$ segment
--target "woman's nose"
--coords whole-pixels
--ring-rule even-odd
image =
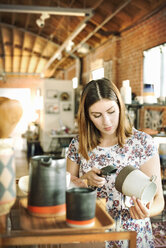
[[[106,124],[110,124],[111,120],[110,122],[110,119],[108,115],[104,115],[103,118],[103,123]]]

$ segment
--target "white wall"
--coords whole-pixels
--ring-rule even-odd
[[[43,97],[43,109],[41,113],[41,136],[40,134],[41,143],[42,147],[45,152],[49,151],[49,148],[51,140],[50,135],[52,129],[56,132],[62,131],[61,130],[61,123],[72,130],[74,127],[74,94],[73,85],[72,81],[68,80],[45,79],[41,90]],[[66,91],[69,95],[69,99],[65,101],[64,102],[61,98],[61,94]],[[64,110],[69,108],[68,107],[68,106],[71,106],[71,110]],[[53,97],[56,95],[58,97]]]

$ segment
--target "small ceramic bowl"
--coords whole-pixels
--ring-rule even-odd
[[[66,171],[66,188],[68,189],[70,185],[70,182],[71,176],[70,172]]]
[[[24,195],[28,195],[28,191],[29,179],[29,175],[28,175],[21,177],[19,180],[18,184],[19,188]]]

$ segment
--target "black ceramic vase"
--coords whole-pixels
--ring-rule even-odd
[[[96,200],[96,190],[94,190],[90,188],[73,188],[66,191],[66,205],[67,209],[66,216],[66,221],[69,226],[73,227],[84,228],[91,227],[94,225],[95,221]]]
[[[61,215],[65,214],[66,210],[66,159],[62,158],[56,158],[52,156],[47,156],[35,156],[31,158],[29,178],[29,183],[28,206],[28,211],[33,215],[41,216],[42,217],[46,217],[52,215]]]

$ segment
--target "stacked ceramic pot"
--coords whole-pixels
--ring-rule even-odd
[[[15,163],[14,156],[13,143],[13,139],[9,138],[13,130],[20,119],[22,115],[22,109],[21,105],[17,100],[13,100],[5,97],[0,97],[0,216],[6,215],[10,210],[14,203],[16,198],[16,194],[15,171]]]
[[[14,203],[16,198],[16,193],[15,174],[15,169],[14,152],[13,148],[12,139],[6,139],[0,139],[0,215],[4,215],[7,214]]]

